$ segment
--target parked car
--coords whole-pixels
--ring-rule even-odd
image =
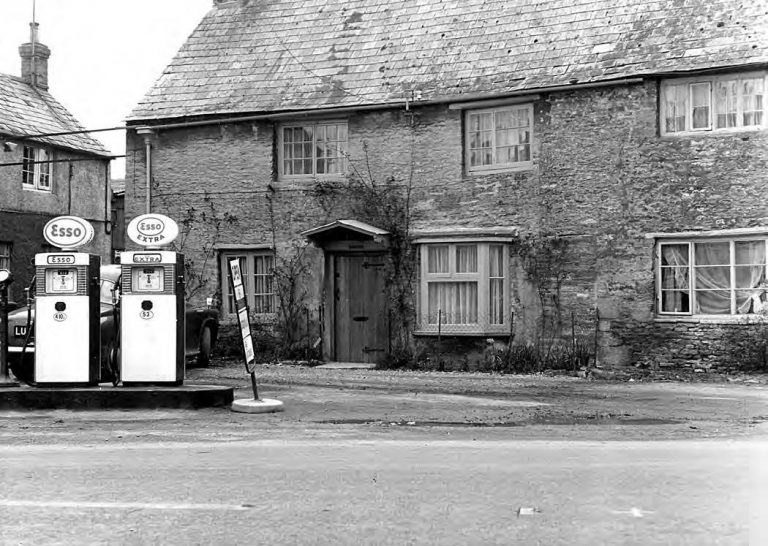
[[[120,265],[104,265],[100,270],[101,377],[102,381],[115,381],[110,358],[115,354],[115,311],[114,302],[119,301]],[[34,381],[34,306],[30,309],[25,306],[9,313],[9,366],[14,375],[21,381],[30,382]],[[208,308],[193,308],[187,303],[186,310],[186,334],[185,355],[189,358],[195,358],[198,366],[207,366],[210,362],[210,356],[218,335],[219,321],[218,311]]]

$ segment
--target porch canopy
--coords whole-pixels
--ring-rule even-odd
[[[301,235],[320,247],[324,247],[331,242],[347,241],[354,242],[371,242],[386,246],[388,241],[389,232],[380,228],[374,226],[360,221],[348,219],[342,219],[304,231]]]

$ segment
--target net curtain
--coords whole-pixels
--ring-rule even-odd
[[[695,314],[731,314],[735,296],[735,307],[738,314],[754,313],[761,310],[765,289],[765,241],[735,241],[734,248],[733,280],[731,264],[731,242],[694,243],[694,260]],[[662,310],[667,311],[674,309],[686,310],[690,290],[687,243],[662,246],[662,289],[663,293]]]

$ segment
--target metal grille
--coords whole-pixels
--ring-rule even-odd
[[[162,264],[160,266],[163,268],[164,280],[163,292],[169,294],[173,294],[175,290],[175,280],[176,264]],[[132,264],[131,266],[125,265],[122,267],[121,276],[121,290],[123,294],[133,294],[134,292],[131,286],[131,269],[134,267],[142,267],[136,264]],[[146,264],[146,267],[159,267],[156,265]]]

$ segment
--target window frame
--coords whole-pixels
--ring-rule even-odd
[[[510,246],[508,240],[480,240],[443,239],[439,240],[418,242],[420,262],[418,288],[418,325],[415,335],[466,335],[470,336],[489,335],[508,335],[510,328]],[[429,283],[462,282],[477,282],[477,324],[429,324]],[[490,324],[491,303],[490,248],[496,246],[502,247],[502,271],[504,275],[502,283],[502,299],[503,321],[499,324]],[[457,272],[456,259],[456,247],[467,245],[477,246],[477,272]],[[428,256],[430,247],[448,246],[448,272],[429,273]]]
[[[655,309],[657,318],[680,319],[699,319],[697,318],[724,320],[728,321],[761,316],[756,313],[739,313],[735,295],[737,290],[745,290],[736,287],[736,267],[740,265],[756,265],[754,264],[737,264],[735,258],[735,244],[739,242],[748,242],[763,241],[765,248],[764,278],[768,278],[768,237],[764,234],[750,235],[731,237],[665,238],[656,240],[654,252],[655,300]],[[727,314],[696,313],[698,295],[697,291],[696,268],[709,267],[725,267],[717,265],[697,265],[695,261],[695,244],[720,243],[729,242],[729,286],[731,311]],[[663,311],[662,292],[662,248],[666,245],[688,245],[688,273],[689,311],[683,312]]]
[[[534,105],[533,102],[516,103],[492,107],[464,110],[464,158],[466,172],[471,175],[481,175],[505,172],[527,170],[532,169],[533,163],[534,141],[535,137],[534,128]],[[529,140],[529,160],[510,163],[497,163],[496,158],[496,137],[495,114],[498,112],[520,110],[527,109],[529,122],[528,130],[530,135]],[[493,124],[491,131],[492,139],[491,148],[494,160],[488,165],[471,166],[471,144],[470,115],[492,114]]]
[[[0,269],[11,270],[11,264],[12,250],[13,244],[8,241],[0,241]]]
[[[286,121],[277,125],[277,158],[278,180],[323,179],[337,179],[348,175],[349,133],[348,120],[335,118],[307,121]],[[285,147],[284,130],[290,128],[307,128],[312,127],[312,173],[290,174],[285,174]],[[344,148],[340,152],[339,158],[341,163],[340,171],[336,173],[317,173],[317,127],[322,126],[333,126],[333,125],[345,127],[346,137]]]
[[[22,152],[22,189],[29,191],[35,191],[47,193],[52,193],[53,165],[53,152],[50,148],[24,145]],[[32,158],[28,157],[28,151],[32,151]],[[45,178],[47,185],[41,181]],[[32,183],[27,182],[31,177]],[[31,170],[27,167],[31,165]]]
[[[231,295],[229,259],[236,257],[245,258],[247,266],[243,279],[245,293],[249,311],[253,316],[267,319],[273,317],[277,314],[277,294],[275,290],[274,268],[275,258],[275,251],[270,248],[256,248],[252,249],[220,249],[219,258],[221,270],[220,280],[221,302],[222,317],[236,317],[234,306],[230,306],[230,299]],[[272,257],[272,274],[263,276],[271,276],[272,292],[256,293],[256,285],[255,278],[256,274],[255,259],[265,257]],[[256,297],[272,296],[271,310],[264,312],[257,312]]]
[[[662,79],[659,88],[659,126],[661,136],[672,137],[713,134],[725,134],[748,131],[758,131],[765,130],[768,126],[768,108],[766,104],[768,97],[768,71],[743,72],[683,78]],[[763,84],[762,97],[762,123],[755,125],[738,125],[731,127],[717,127],[717,116],[723,103],[718,102],[717,92],[718,85],[730,81],[742,82],[749,79],[761,79]],[[668,106],[666,98],[668,90],[677,87],[686,87],[685,122],[685,128],[678,131],[667,131],[667,123]],[[693,128],[693,89],[695,85],[709,84],[709,113],[707,127]],[[743,121],[744,108],[743,95],[739,94],[734,99],[736,103],[736,121]]]

